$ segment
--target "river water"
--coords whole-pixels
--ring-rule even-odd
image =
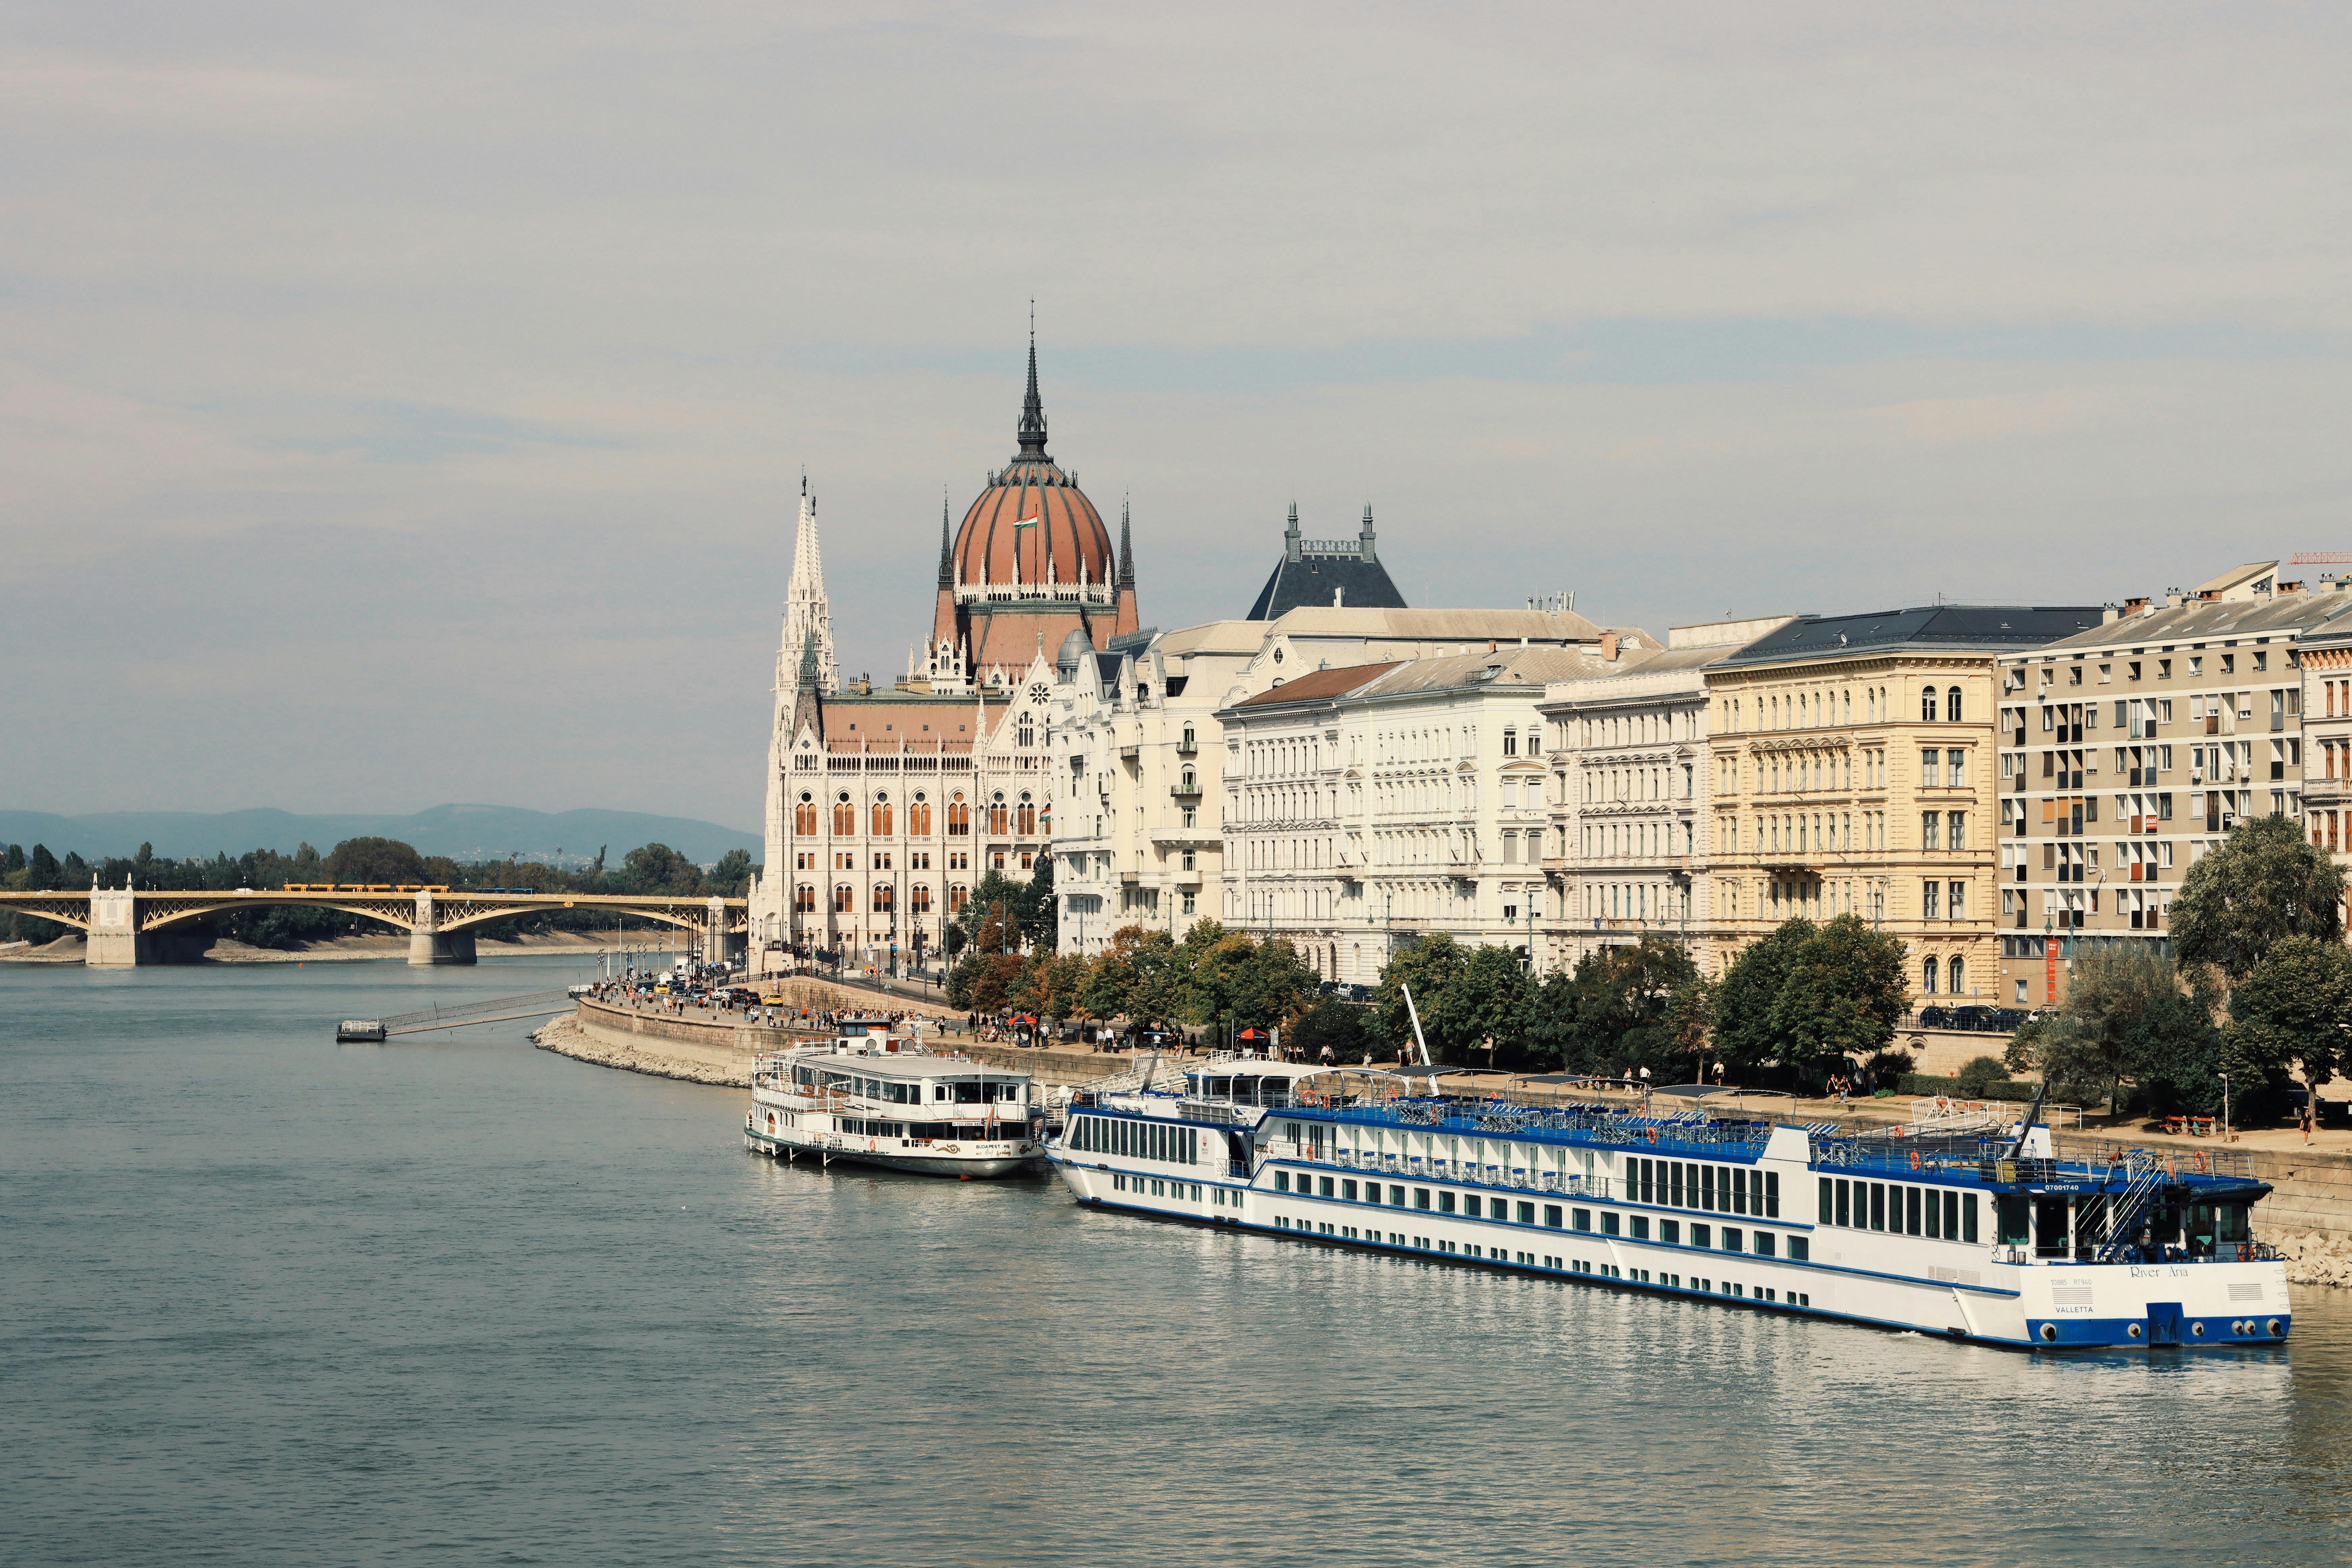
[[[2352,1530],[2352,1307],[2345,1292],[2299,1291],[2292,1350],[2047,1359],[1080,1213],[1045,1181],[992,1185],[775,1165],[740,1148],[740,1094],[626,1075],[534,1051],[516,1023],[360,1047],[330,1043],[335,1019],[551,987],[577,976],[562,961],[513,960],[426,973],[383,963],[0,973],[0,1563],[1246,1564],[2343,1563]]]

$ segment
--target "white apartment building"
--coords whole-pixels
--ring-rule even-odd
[[[1115,931],[1135,923],[1166,931],[1180,940],[1199,917],[1227,919],[1222,889],[1227,861],[1219,781],[1224,754],[1222,711],[1234,704],[1332,668],[1496,647],[1560,648],[1595,646],[1606,633],[1573,612],[1534,609],[1413,609],[1312,605],[1295,608],[1272,620],[1229,619],[1176,631],[1115,638],[1106,653],[1066,638],[1056,661],[1050,724],[1054,780],[1053,843],[1062,952],[1101,952]]]
[[[1777,616],[1670,628],[1664,650],[1626,650],[1602,640],[1607,674],[1552,683],[1538,709],[1549,727],[1552,831],[1544,864],[1556,893],[1542,919],[1543,966],[1570,968],[1598,948],[1635,943],[1644,934],[1664,933],[1685,941],[1702,970],[1714,970],[1708,860],[1712,848],[1712,775],[1707,751],[1709,700],[1704,668],[1791,620]]]
[[[1600,642],[1618,639],[1631,652],[1640,634],[1611,634],[1589,647],[1520,647],[1318,670],[1223,709],[1224,856],[1220,918],[1257,936],[1286,936],[1326,978],[1370,985],[1391,952],[1403,943],[1442,931],[1466,944],[1530,948],[1544,889],[1543,845],[1549,816],[1540,704],[1550,683],[1601,672]]]

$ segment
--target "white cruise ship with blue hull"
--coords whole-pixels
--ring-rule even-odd
[[[2292,1327],[2284,1262],[2251,1235],[2251,1209],[2268,1192],[2242,1153],[2169,1154],[2111,1144],[2061,1161],[2046,1126],[1998,1110],[1919,1104],[1916,1124],[1864,1132],[1704,1109],[1713,1091],[1691,1089],[1666,1112],[1601,1104],[1537,1107],[1405,1092],[1411,1081],[1239,1058],[1193,1067],[1181,1090],[1079,1095],[1047,1156],[1080,1204],[1457,1266],[1535,1273],[1586,1284],[2039,1351],[2283,1344]]]

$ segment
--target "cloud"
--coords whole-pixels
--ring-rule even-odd
[[[957,514],[1012,447],[1028,300],[1036,298],[1053,445],[1107,513],[1133,496],[1146,619],[1169,627],[1247,604],[1295,496],[1311,531],[1345,531],[1368,500],[1417,603],[1508,602],[1557,587],[1618,622],[1962,596],[2105,599],[2259,553],[2335,542],[2347,363],[2347,24],[2334,11],[2077,6],[1277,6],[553,5],[307,10],[226,4],[32,8],[0,57],[0,585],[11,595],[11,800],[25,806],[412,808],[455,797],[750,819],[799,469],[815,479],[845,662],[887,677],[924,627],[942,489]],[[170,747],[170,776],[121,766],[129,737]]]

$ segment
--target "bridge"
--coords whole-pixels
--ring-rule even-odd
[[[476,963],[475,928],[507,918],[560,910],[592,910],[630,914],[698,933],[706,962],[719,962],[727,952],[729,936],[748,933],[747,900],[453,889],[436,886],[317,884],[269,890],[152,891],[93,887],[86,891],[0,893],[0,907],[79,929],[88,936],[86,963],[94,967],[121,967],[159,962],[159,936],[201,917],[278,906],[332,909],[408,931],[411,966]]]

